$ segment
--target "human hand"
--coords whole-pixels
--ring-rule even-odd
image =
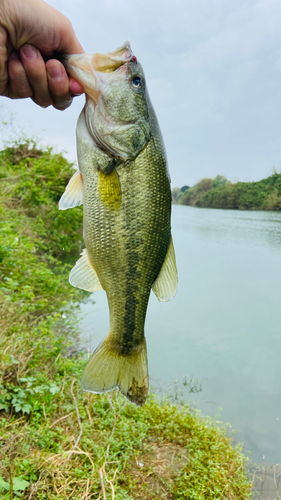
[[[65,16],[42,0],[0,0],[0,95],[6,96],[15,99],[31,97],[34,102],[43,107],[47,107],[51,105],[60,110],[66,109],[72,103],[72,95],[84,93],[83,87],[75,80],[68,76],[62,63],[53,58],[56,53],[67,54],[84,53],[83,49],[76,36],[70,22]]]

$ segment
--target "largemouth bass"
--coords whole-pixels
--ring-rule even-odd
[[[147,352],[144,331],[146,313],[151,287],[160,301],[167,301],[175,295],[177,286],[177,274],[174,250],[171,235],[171,192],[164,145],[156,116],[149,98],[142,67],[133,54],[128,42],[109,54],[74,55],[67,57],[65,64],[69,73],[83,85],[86,93],[86,104],[79,117],[77,127],[77,145],[79,169],[71,179],[60,201],[60,208],[65,209],[83,204],[83,220],[85,248],[70,274],[70,284],[90,292],[104,289],[107,295],[110,314],[110,326],[108,334],[95,351],[87,364],[82,377],[83,390],[99,393],[111,390],[116,387],[132,402],[141,406],[145,402],[148,390]]]

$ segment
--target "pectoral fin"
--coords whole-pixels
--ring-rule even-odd
[[[108,174],[101,171],[98,172],[98,190],[100,198],[105,206],[113,210],[119,210],[121,205],[121,188],[119,178],[117,173],[115,169],[110,173]]]
[[[61,198],[59,202],[59,210],[65,210],[69,208],[72,208],[83,204],[83,181],[81,171],[77,170],[70,180],[66,187],[65,191]]]
[[[163,264],[159,274],[152,288],[152,289],[159,301],[163,302],[167,302],[175,296],[177,289],[178,279],[174,248],[172,238],[171,236],[170,244]]]
[[[69,277],[69,281],[72,286],[82,289],[89,292],[93,292],[101,290],[102,286],[96,273],[96,272],[89,259],[88,254],[86,249],[84,249],[81,254],[81,258],[77,261],[75,265],[71,271]]]

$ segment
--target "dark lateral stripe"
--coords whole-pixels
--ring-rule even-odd
[[[126,290],[125,294],[126,300],[125,304],[124,327],[122,346],[122,354],[129,354],[134,346],[134,333],[136,325],[136,312],[139,301],[138,298],[138,287],[137,283],[140,276],[140,274],[137,269],[138,265],[140,259],[138,253],[130,248],[128,252],[128,265],[129,269],[126,275]]]

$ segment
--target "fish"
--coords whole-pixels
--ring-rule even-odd
[[[174,248],[171,233],[171,189],[165,149],[159,125],[149,97],[143,68],[133,53],[128,41],[119,48],[106,54],[83,54],[66,56],[64,63],[68,73],[82,84],[86,95],[86,101],[77,123],[77,152],[79,168],[69,182],[59,204],[59,208],[64,210],[83,204],[83,232],[85,248],[70,273],[69,280],[71,285],[90,292],[105,290],[109,307],[110,323],[108,334],[93,353],[84,370],[81,381],[83,390],[95,393],[102,393],[117,388],[130,401],[140,407],[145,403],[149,387],[146,339],[144,329],[147,307],[151,289],[162,303],[169,300],[176,294],[178,279]]]

